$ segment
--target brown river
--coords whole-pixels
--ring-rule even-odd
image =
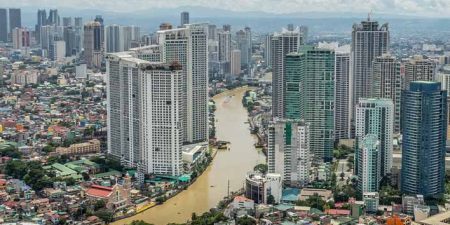
[[[117,225],[128,224],[135,220],[142,220],[157,225],[165,225],[169,223],[183,223],[190,219],[193,212],[200,214],[207,211],[211,208],[216,207],[217,203],[227,195],[228,180],[230,187],[230,192],[235,191],[243,187],[246,173],[251,170],[256,164],[265,162],[265,157],[262,152],[255,149],[254,145],[256,138],[250,134],[247,114],[246,110],[242,105],[241,101],[244,93],[249,88],[238,88],[220,94],[213,97],[216,103],[216,135],[219,140],[230,141],[230,150],[219,150],[215,158],[210,166],[189,188],[170,199],[163,204],[149,209],[132,217],[117,221],[112,224]]]

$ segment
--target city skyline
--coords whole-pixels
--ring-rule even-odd
[[[40,8],[45,7],[60,8],[83,9],[101,8],[108,11],[115,12],[125,12],[161,9],[171,9],[183,7],[187,8],[192,7],[202,7],[240,12],[260,12],[274,14],[293,14],[303,12],[341,12],[366,13],[370,12],[379,13],[384,13],[396,15],[403,15],[431,17],[450,17],[447,10],[450,10],[450,2],[443,0],[397,0],[393,1],[385,0],[372,0],[368,1],[364,0],[319,0],[315,1],[299,0],[294,1],[288,0],[275,1],[271,0],[252,0],[238,1],[239,3],[235,0],[225,2],[217,0],[212,1],[202,0],[175,0],[168,2],[164,2],[156,0],[146,1],[141,0],[121,1],[117,0],[107,1],[102,0],[92,1],[85,0],[77,1],[71,0],[62,2],[54,0],[39,1],[39,4],[34,4],[29,1],[23,0],[16,1],[8,0],[3,0],[3,5],[7,5],[11,7],[31,7]]]

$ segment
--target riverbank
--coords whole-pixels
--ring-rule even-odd
[[[246,173],[252,170],[255,165],[265,162],[265,157],[261,152],[256,150],[254,145],[257,141],[256,137],[250,134],[247,111],[242,105],[242,98],[245,91],[252,88],[246,87],[241,87],[221,93],[213,97],[217,108],[215,113],[216,121],[216,135],[219,140],[230,141],[229,146],[230,150],[220,150],[216,151],[214,159],[203,173],[191,186],[169,199],[161,205],[157,205],[131,217],[120,220],[113,223],[115,225],[129,224],[134,220],[142,220],[157,225],[165,225],[169,223],[184,223],[191,218],[192,213],[201,214],[208,211],[213,208],[228,195],[228,191],[233,192],[243,189]]]

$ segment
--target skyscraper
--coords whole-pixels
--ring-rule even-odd
[[[178,62],[182,67],[185,87],[183,89],[185,94],[183,118],[184,136],[184,142],[192,143],[204,141],[208,140],[208,49],[207,38],[208,40],[207,24],[190,24],[183,28],[157,31],[162,55],[162,60],[167,63]]]
[[[35,27],[35,38],[38,43],[40,43],[40,31],[41,27],[47,25],[47,19],[46,10],[44,9],[40,10],[38,10],[37,15],[37,23]]]
[[[63,26],[65,27],[74,25],[72,23],[72,17],[63,17]]]
[[[180,26],[183,27],[187,24],[189,24],[190,23],[189,18],[189,12],[181,12],[180,17]]]
[[[309,173],[311,162],[309,139],[309,126],[304,121],[298,120],[286,120],[275,118],[274,120],[269,126],[268,131],[268,169],[269,173],[276,173],[281,174],[284,183],[295,186],[302,186],[308,184],[309,180]]]
[[[76,52],[81,52],[81,50],[83,47],[84,40],[82,39],[84,38],[83,33],[83,21],[81,17],[75,17],[74,20],[75,41],[75,43],[74,48],[78,51]]]
[[[47,20],[47,25],[51,25],[58,26],[60,25],[60,18],[58,14],[58,10],[56,9],[50,9],[49,14],[49,16]]]
[[[392,100],[394,104],[394,132],[399,134],[400,130],[400,114],[401,92],[401,73],[400,75],[401,64],[391,55],[386,54],[375,58],[373,64],[372,72],[373,82],[372,97],[379,98],[388,98]]]
[[[236,41],[237,47],[241,52],[241,66],[243,66],[247,67],[250,65],[251,61],[252,48],[251,37],[251,31],[249,27],[245,27],[245,29],[241,30],[236,33]]]
[[[328,161],[332,160],[332,153],[334,141],[334,86],[335,54],[333,50],[315,48],[310,46],[305,46],[301,48],[299,53],[291,53],[285,56],[285,65],[283,91],[284,97],[283,104],[284,118],[291,119],[303,119],[310,125],[310,144],[315,160],[322,161]]]
[[[351,71],[352,71],[350,84],[352,89],[351,94],[351,117],[354,123],[354,110],[359,98],[366,98],[371,97],[373,80],[371,70],[374,59],[388,52],[389,48],[389,40],[390,40],[388,24],[387,23],[380,26],[377,21],[373,21],[369,18],[365,21],[363,21],[359,24],[354,24],[352,33],[351,56]]]
[[[356,108],[356,145],[358,146],[364,139],[368,135],[375,135],[379,142],[379,153],[381,158],[380,163],[377,168],[380,170],[380,179],[387,174],[391,172],[392,165],[393,141],[394,106],[392,100],[390,99],[361,98]],[[360,156],[360,152],[356,151],[355,154],[355,162],[358,164],[357,160]],[[360,173],[356,167],[360,165],[355,165],[355,171],[353,172],[359,177]]]
[[[176,63],[172,64],[154,63],[136,58],[125,51],[120,53],[112,53],[107,56],[108,89],[108,153],[121,160],[122,165],[138,168],[139,180],[143,181],[143,174],[163,174],[177,176],[182,173],[182,134],[181,117],[183,97],[183,77],[180,66]]]
[[[241,54],[240,50],[236,49],[233,49],[231,53],[231,74],[236,76],[240,75],[241,71],[241,64],[240,60],[241,58]]]
[[[74,54],[76,54],[77,50],[75,46],[77,41],[77,37],[75,29],[71,26],[68,26],[63,28],[64,30],[64,35],[63,33],[65,44],[66,49],[65,50],[66,56],[71,56]]]
[[[230,73],[231,61],[231,33],[228,31],[219,31],[217,32],[218,40],[218,60],[221,65],[222,74],[228,74]]]
[[[293,31],[289,31],[283,28],[282,32],[274,34],[271,40],[271,52],[272,76],[272,116],[275,117],[284,118],[284,88],[285,56],[290,53],[298,51],[300,45],[303,45],[303,39],[298,28]]]
[[[272,55],[271,48],[271,44],[273,36],[272,34],[268,34],[265,36],[264,45],[264,59],[267,67],[272,67],[272,62],[271,53]]]
[[[404,86],[405,90],[409,90],[409,84],[413,81],[432,81],[434,80],[437,68],[437,63],[434,61],[423,56],[419,55],[417,55],[408,60],[405,64],[404,62],[405,70],[405,82]]]
[[[20,49],[24,47],[30,47],[30,33],[27,29],[23,28],[14,28],[12,32],[12,36],[13,48],[16,49]]]
[[[101,64],[103,56],[102,55],[102,44],[103,42],[101,38],[101,24],[98,22],[90,22],[84,25],[84,59],[88,67],[95,67],[99,68]]]
[[[346,139],[351,138],[350,110],[350,71],[350,56],[349,52],[344,52],[336,51],[335,72],[335,140]]]
[[[316,48],[305,46],[299,51],[305,56],[304,73],[301,82],[302,102],[303,106],[301,106],[303,118],[310,126],[310,144],[315,160],[322,160],[328,163],[333,158],[332,154],[334,143],[334,115],[335,101],[334,92],[335,53],[333,50]],[[289,107],[290,102],[285,102],[286,108]],[[284,88],[290,88],[289,85]]]
[[[0,42],[2,42],[6,43],[8,40],[8,32],[7,15],[7,9],[3,8],[0,8]]]
[[[120,42],[121,40],[120,36],[121,34],[119,25],[111,25],[105,27],[105,43],[106,47],[105,49],[107,53],[118,52],[122,51]]]
[[[362,138],[358,144],[356,151],[359,152],[358,156],[355,160],[359,162],[357,164],[359,173],[358,178],[358,184],[357,189],[359,193],[370,192],[378,192],[379,187],[379,183],[381,179],[380,168],[381,158],[380,142],[375,134],[368,134]]]
[[[15,28],[20,28],[22,27],[21,18],[21,9],[19,8],[10,8],[9,11],[9,32],[12,33],[12,30]]]
[[[438,197],[444,193],[445,161],[445,149],[447,126],[447,95],[446,91],[442,90],[440,83],[427,81],[412,81],[409,86],[409,90],[402,91],[402,131],[403,135],[402,150],[401,190],[403,194],[420,194],[426,197]]]

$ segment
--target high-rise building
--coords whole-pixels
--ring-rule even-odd
[[[377,135],[372,134],[368,134],[361,139],[356,150],[359,154],[357,159],[354,159],[358,161],[357,165],[359,173],[358,178],[358,184],[357,188],[358,192],[362,194],[366,192],[377,192],[379,188],[379,183],[381,179],[380,169],[381,159],[380,141],[378,140]]]
[[[402,117],[401,115],[403,140],[402,145],[401,190],[403,194],[419,194],[425,197],[438,197],[444,193],[445,165],[447,121],[447,92],[441,89],[440,83],[427,81],[412,81],[409,85],[409,90],[402,91]]]
[[[359,98],[366,98],[371,97],[373,82],[371,70],[373,61],[377,57],[381,56],[389,51],[389,40],[390,40],[388,24],[381,25],[380,27],[377,21],[373,21],[369,18],[365,21],[363,21],[359,24],[353,24],[351,51],[351,80],[350,82],[352,91],[351,92],[351,112],[352,123],[354,123],[354,109],[358,102]]]
[[[271,54],[272,76],[272,116],[282,118],[284,117],[284,89],[285,56],[290,53],[297,52],[300,46],[303,45],[303,39],[298,28],[293,31],[289,31],[285,29],[280,33],[276,33],[272,36],[271,43]]]
[[[119,25],[111,25],[105,27],[105,41],[106,47],[105,49],[107,53],[119,52],[122,51],[121,48],[121,43],[120,45],[121,40],[120,36],[121,34]]]
[[[64,59],[66,55],[66,42],[63,40],[55,40],[53,43],[52,48],[53,48],[52,52],[53,52],[52,56],[52,60],[55,61],[60,61]]]
[[[350,79],[350,52],[342,52],[336,51],[335,70],[335,132],[335,140],[346,139],[351,138],[350,110]]]
[[[65,27],[64,28],[63,39],[65,42],[66,49],[65,50],[66,56],[71,56],[77,53],[78,52],[75,46],[76,46],[77,38],[76,32],[74,28],[75,27],[69,26]]]
[[[121,26],[120,29],[120,47],[121,51],[127,51],[131,48],[132,38],[132,27],[128,26]]]
[[[241,71],[241,63],[240,58],[241,60],[241,54],[240,50],[236,49],[231,51],[231,74],[236,76],[240,75]]]
[[[248,67],[251,63],[252,49],[251,35],[251,31],[249,27],[245,27],[245,29],[241,30],[236,33],[236,39],[237,47],[241,52],[241,65],[244,66]]]
[[[404,65],[405,69],[405,83],[403,86],[405,90],[409,90],[409,84],[413,81],[432,81],[434,80],[437,69],[437,63],[431,59],[429,59],[419,55],[417,55],[408,60]]]
[[[49,14],[49,16],[47,20],[47,25],[51,25],[58,26],[60,25],[60,18],[58,14],[58,10],[56,9],[50,9]]]
[[[44,9],[40,10],[38,10],[37,15],[37,23],[35,27],[35,39],[39,44],[40,42],[40,31],[41,27],[47,25],[47,17],[46,10]]]
[[[379,148],[381,160],[379,165],[380,175],[381,175],[380,179],[391,172],[392,165],[393,145],[393,135],[394,113],[394,106],[391,99],[361,98],[356,107],[356,146],[368,135],[373,133],[379,141]],[[359,152],[355,152],[355,160],[359,159]],[[359,176],[360,174],[357,168],[354,171],[355,175]]]
[[[72,26],[72,17],[63,17],[63,26],[66,27],[68,26]]]
[[[274,34],[268,34],[265,36],[264,43],[264,57],[265,63],[267,67],[272,67],[272,60],[271,56],[272,52],[271,50],[271,46],[273,35]]]
[[[276,173],[281,174],[284,183],[295,186],[303,186],[309,184],[309,172],[311,164],[310,147],[310,136],[309,125],[303,121],[299,120],[286,120],[274,118],[274,121],[269,125],[268,132],[268,169],[269,173]]]
[[[181,12],[180,17],[180,26],[183,27],[187,24],[189,24],[190,23],[189,18],[189,12]]]
[[[9,32],[12,33],[13,29],[16,28],[20,28],[22,27],[21,18],[21,9],[19,8],[10,8],[9,11]]]
[[[7,9],[5,8],[0,8],[0,42],[2,42],[6,43],[8,40],[8,32],[7,15]]]
[[[208,40],[210,40],[215,41],[217,38],[217,26],[213,24],[209,24],[208,27]]]
[[[386,54],[375,58],[373,63],[372,72],[373,82],[372,93],[372,97],[377,98],[388,98],[392,100],[394,104],[394,132],[399,134],[400,130],[400,120],[401,86],[401,76],[400,72],[401,68],[401,64],[391,55]]]
[[[108,94],[108,153],[121,160],[122,165],[137,167],[139,180],[143,181],[143,174],[163,174],[177,176],[182,173],[182,144],[183,140],[182,123],[182,110],[184,98],[183,85],[183,74],[179,64],[154,63],[136,58],[127,52],[107,54]]]
[[[217,32],[218,40],[218,60],[221,65],[220,64],[221,70],[221,74],[228,74],[230,73],[231,65],[230,66],[231,60],[231,33],[227,31],[219,31]]]
[[[95,67],[100,68],[103,57],[102,48],[102,44],[103,42],[101,37],[102,37],[101,33],[102,25],[98,22],[93,21],[95,22],[90,22],[84,25],[84,59],[88,67]]]
[[[12,36],[13,48],[16,49],[20,49],[24,47],[30,47],[30,33],[27,29],[23,28],[14,28],[12,31]]]
[[[208,37],[207,28],[207,24],[190,24],[183,28],[158,31],[159,40],[159,44],[161,48],[162,58],[163,62],[169,63],[174,62],[178,62],[182,66],[185,85],[183,89],[185,94],[185,103],[183,115],[184,138],[184,142],[194,143],[208,140],[208,45],[207,41]]]
[[[315,160],[321,160],[328,162],[332,160],[332,153],[334,145],[334,100],[335,102],[334,91],[335,53],[333,50],[310,47],[303,47],[300,52],[304,55],[305,64],[301,84],[302,100],[303,98],[301,109],[303,109],[303,118],[310,126],[310,144]],[[285,102],[286,109],[289,107],[290,102]],[[284,87],[289,89],[289,86]]]
[[[283,106],[284,118],[291,119],[303,119],[310,125],[310,143],[312,151],[316,160],[321,160],[328,161],[332,160],[332,152],[334,141],[334,86],[335,54],[333,50],[316,48],[308,46],[303,46],[299,53],[291,53],[285,56],[284,87],[282,91],[284,95]]]
[[[80,53],[83,46],[84,41],[83,38],[84,38],[83,33],[83,21],[81,17],[75,17],[74,20],[75,41],[74,49],[75,48],[78,54],[79,51]]]

